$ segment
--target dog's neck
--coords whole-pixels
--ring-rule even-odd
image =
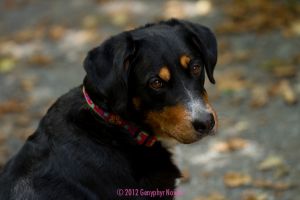
[[[142,130],[141,130],[135,125],[133,123],[123,119],[117,114],[112,112],[108,112],[108,107],[107,109],[103,108],[99,104],[94,103],[94,102],[91,97],[88,93],[90,93],[86,90],[85,86],[82,86],[82,89],[83,95],[89,108],[89,109],[93,110],[90,112],[93,112],[98,115],[98,117],[106,123],[110,125],[119,127],[123,129],[131,135],[138,145],[145,145],[146,147],[150,147],[154,145],[156,143],[157,139],[154,135],[151,135]]]
[[[105,100],[105,97],[98,93],[97,88],[89,81],[87,77],[85,77],[83,83],[83,87],[84,85],[85,89],[94,103],[104,108],[108,111],[111,112],[111,110],[108,105],[107,100]]]

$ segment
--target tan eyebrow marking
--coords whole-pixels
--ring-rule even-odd
[[[159,73],[159,77],[165,81],[169,81],[171,77],[170,71],[169,70],[167,66],[164,66],[160,69]]]
[[[191,58],[186,55],[182,55],[180,58],[180,63],[183,68],[186,69],[188,68],[188,65],[191,59],[189,59]]]
[[[139,97],[133,97],[132,101],[134,106],[137,110],[139,110],[141,105],[141,101]]]

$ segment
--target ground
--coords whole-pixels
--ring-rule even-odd
[[[224,1],[210,0],[192,1],[121,1],[95,0],[83,1],[77,0],[69,1],[5,0],[0,3],[0,143],[0,168],[19,149],[26,139],[36,128],[40,119],[45,113],[48,107],[60,96],[81,83],[85,74],[82,66],[82,62],[88,50],[99,44],[110,35],[150,22],[171,17],[183,18],[204,24],[212,29],[216,34],[219,46],[219,57],[216,69],[216,85],[206,84],[211,101],[219,115],[219,130],[218,134],[191,145],[181,145],[176,150],[176,159],[185,176],[177,189],[181,192],[175,199],[180,200],[233,200],[237,199],[248,200],[294,200],[300,197],[299,181],[300,177],[300,156],[298,152],[300,148],[300,106],[298,102],[300,94],[300,20],[299,1],[290,0],[286,1],[277,0],[253,1],[232,0]]]

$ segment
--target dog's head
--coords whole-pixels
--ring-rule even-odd
[[[204,87],[205,71],[211,83],[215,83],[213,75],[214,68],[217,60],[217,46],[215,37],[209,29],[201,25],[185,21],[177,20],[173,19],[155,24],[149,24],[143,27],[117,35],[107,40],[100,46],[90,51],[84,63],[84,66],[87,73],[87,78],[100,95],[107,100],[110,108],[115,112],[133,118],[135,122],[142,126],[146,127],[162,138],[171,138],[183,143],[190,143],[196,141],[206,135],[216,131],[217,123],[217,117],[215,112],[209,104],[206,91]]]

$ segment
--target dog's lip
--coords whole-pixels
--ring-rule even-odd
[[[180,138],[178,138],[171,134],[165,134],[179,142],[180,143],[185,144],[189,144],[194,143],[202,139],[207,136],[212,136],[217,134],[217,129],[215,126],[212,130],[205,133],[203,132],[199,132],[194,129],[193,133],[190,134],[192,134],[196,137],[195,138],[190,140],[183,140]]]
[[[202,132],[196,131],[197,137],[198,135],[199,140],[207,136],[213,136],[217,134],[217,131],[214,129],[216,128],[212,129],[211,131],[206,132]]]
[[[191,133],[194,137],[193,139],[192,137],[188,139],[184,139],[179,137],[175,137],[174,135],[170,135],[168,136],[174,139],[180,143],[185,144],[190,144],[196,142],[200,139],[198,134],[195,132],[196,133]]]
[[[188,143],[185,139],[185,141],[179,140],[178,138],[172,137],[175,139],[179,142],[185,144],[191,144],[199,141],[205,137],[207,136],[211,136],[217,134],[213,131],[212,133],[212,131],[207,133],[200,133],[196,131],[195,130],[194,135],[197,136],[193,139],[188,141]]]

